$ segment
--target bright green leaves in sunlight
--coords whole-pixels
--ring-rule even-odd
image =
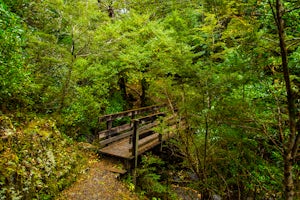
[[[23,52],[25,30],[20,18],[16,15],[8,10],[5,4],[0,0],[0,64],[0,100],[2,103],[4,109],[13,109],[17,105],[9,105],[9,101],[14,101],[18,104],[23,104],[25,100],[29,82],[29,75],[24,64],[24,50]]]

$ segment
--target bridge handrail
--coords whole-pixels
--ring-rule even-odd
[[[99,132],[98,133],[99,142],[100,146],[107,145],[110,143],[117,141],[133,134],[134,124],[134,120],[138,120],[140,122],[139,124],[145,128],[148,126],[143,125],[152,121],[154,121],[160,116],[165,116],[165,112],[159,112],[161,108],[167,106],[164,104],[159,104],[161,105],[157,105],[140,108],[121,112],[113,114],[105,115],[101,117],[99,117],[99,122],[106,122],[106,129]],[[127,116],[131,116],[131,121],[132,122],[114,127],[113,126],[113,121],[117,119],[127,117]],[[140,117],[141,114],[147,114],[147,116],[142,116]],[[139,118],[136,117],[139,116]]]
[[[143,113],[149,111],[155,111],[161,108],[166,106],[166,104],[162,104],[158,105],[151,106],[140,108],[130,110],[117,113],[111,114],[106,115],[99,117],[98,121],[99,123],[107,121],[111,121],[116,119],[129,116],[130,117]]]
[[[109,130],[105,130],[101,132],[99,132],[99,139],[102,139],[103,139],[99,144],[100,144],[100,146],[106,145],[110,143],[114,142],[129,136],[133,135],[135,131],[135,129],[139,129],[139,134],[142,135],[142,130],[145,132],[149,131],[150,129],[156,125],[158,124],[152,122],[155,121],[158,117],[165,116],[165,114],[164,112],[160,112],[158,113],[152,114],[147,116],[136,119],[133,120],[133,122],[137,121],[139,122],[138,125],[144,125],[140,127],[134,127],[134,124],[127,124],[113,128],[112,128],[110,133]],[[110,137],[105,139],[102,138],[104,138],[108,136]],[[117,134],[117,132],[122,133],[118,135]],[[113,135],[111,134],[115,134],[117,135]],[[149,123],[150,122],[151,122],[153,123]],[[125,131],[127,132],[122,132]]]

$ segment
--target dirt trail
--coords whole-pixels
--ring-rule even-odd
[[[90,160],[87,170],[72,186],[63,191],[59,197],[55,200],[138,200],[138,198],[135,194],[131,193],[127,187],[118,179],[118,174],[109,171],[109,169],[120,169],[121,165],[112,160],[107,158],[102,158],[99,160]]]

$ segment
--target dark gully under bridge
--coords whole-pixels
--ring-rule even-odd
[[[176,112],[172,112],[164,105],[155,105],[126,111],[99,117],[99,123],[106,123],[106,130],[99,132],[100,153],[124,159],[126,164],[126,168],[135,168],[137,165],[137,160],[138,156],[153,148],[158,146],[162,147],[163,142],[174,136],[176,129],[181,126],[181,122],[178,119]],[[134,167],[130,163],[134,163]]]

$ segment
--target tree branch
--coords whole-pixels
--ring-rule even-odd
[[[300,134],[298,134],[295,142],[292,154],[293,158],[296,158],[297,157],[298,149],[299,151],[300,138]]]
[[[278,19],[277,20],[276,14],[271,1],[269,0],[268,1],[269,5],[271,9],[273,17],[278,28],[279,24]]]
[[[293,9],[287,10],[284,12],[287,13],[292,12],[296,10],[299,10],[300,8],[300,6],[294,8]]]

